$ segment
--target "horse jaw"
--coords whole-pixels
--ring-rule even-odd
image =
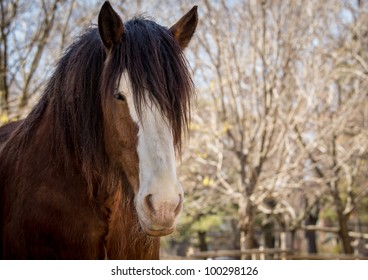
[[[177,180],[173,137],[167,122],[154,103],[144,104],[139,118],[134,102],[132,92],[127,74],[123,74],[120,81],[119,88],[125,94],[131,117],[137,124],[139,128],[138,133],[138,141],[137,150],[139,161],[139,189],[137,194],[136,192],[135,203],[139,220],[142,228],[148,235],[155,236],[162,236],[170,234],[175,230],[177,219],[182,209],[184,192],[181,185]]]

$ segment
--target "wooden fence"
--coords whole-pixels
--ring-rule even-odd
[[[297,252],[293,252],[289,250],[273,249],[266,248],[262,249],[250,249],[241,251],[239,250],[223,250],[213,251],[199,252],[193,253],[185,257],[180,257],[180,259],[196,259],[200,260],[211,259],[241,259],[242,257],[246,257],[253,260],[263,260],[267,259],[288,260],[368,260],[368,256],[357,255],[335,254],[302,254]],[[166,256],[162,259],[178,259],[178,257],[174,256]]]
[[[368,256],[366,255],[368,247],[368,232],[360,232],[350,231],[349,235],[352,239],[352,244],[354,248],[358,246],[358,240],[364,240],[365,249],[363,253],[356,249],[356,254],[349,255],[345,254],[336,254],[326,253],[312,254],[302,253],[298,250],[294,250],[277,248],[263,248],[243,250],[244,251],[236,250],[222,250],[199,252],[195,252],[190,254],[185,257],[179,256],[175,256],[165,255],[161,257],[164,259],[241,259],[264,260],[268,259],[285,260],[368,260]],[[332,233],[336,234],[338,231],[338,227],[308,226],[304,226],[300,229],[312,231]]]

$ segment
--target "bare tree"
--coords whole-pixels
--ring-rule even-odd
[[[348,217],[358,201],[367,193],[363,189],[347,183],[361,177],[362,167],[362,156],[366,155],[365,125],[363,120],[366,114],[366,94],[362,93],[365,83],[365,72],[355,69],[365,67],[365,58],[357,56],[358,51],[342,53],[342,45],[346,45],[350,20],[345,23],[340,14],[347,11],[347,5],[340,1],[325,3],[318,1],[235,1],[230,3],[223,1],[203,1],[203,17],[198,34],[199,44],[195,49],[195,68],[201,98],[210,100],[198,111],[193,125],[198,133],[195,142],[200,144],[192,146],[194,153],[202,154],[201,158],[193,155],[202,165],[197,172],[198,181],[210,177],[214,191],[210,200],[219,205],[224,201],[238,208],[239,227],[242,233],[242,248],[253,248],[256,213],[284,215],[284,226],[293,231],[304,227],[304,222],[314,212],[313,223],[318,221],[318,212],[314,211],[318,207],[328,207],[330,202],[337,209],[336,213],[346,213],[337,217],[344,252],[351,253],[347,245]],[[359,133],[347,141],[345,133],[351,123],[360,122]],[[356,63],[344,70],[341,63],[351,61],[354,53]],[[276,206],[271,210],[265,201],[270,198],[276,199]],[[309,200],[305,205],[295,198],[296,192]],[[359,92],[352,92],[354,85],[359,87]],[[342,70],[345,78],[341,85]],[[338,206],[346,202],[346,207]],[[346,69],[350,74],[347,79]]]
[[[0,56],[0,81],[0,114],[3,122],[26,115],[34,102],[33,97],[38,96],[52,68],[65,47],[71,43],[73,36],[77,36],[81,29],[88,27],[97,12],[92,13],[95,8],[99,5],[90,2],[69,0],[47,0],[34,1],[11,0],[0,2],[1,16],[0,29],[1,33]],[[91,13],[86,12],[90,8]]]
[[[1,35],[0,40],[0,119],[7,119],[8,115],[9,97],[9,80],[7,80],[12,78],[7,76],[10,74],[8,73],[9,65],[8,59],[9,53],[9,35],[12,30],[15,17],[16,17],[18,10],[19,1],[10,1],[0,0],[0,15],[1,13],[0,31]]]
[[[324,75],[326,84],[313,97],[320,100],[309,108],[308,112],[304,113],[309,122],[299,123],[295,128],[299,142],[310,161],[311,168],[314,172],[315,179],[326,187],[326,194],[331,200],[337,215],[338,232],[344,253],[353,254],[349,232],[349,218],[362,199],[368,194],[366,183],[362,185],[358,181],[367,165],[363,163],[368,151],[366,118],[367,110],[367,70],[366,66],[367,50],[363,46],[363,42],[367,40],[365,35],[367,28],[364,12],[346,29],[342,25],[339,36],[329,38],[326,48],[328,52],[321,51],[322,57],[326,71]]]
[[[292,13],[296,6],[289,8],[264,1],[243,2],[230,4],[223,1],[213,2],[204,1],[205,11],[204,18],[210,19],[203,22],[205,31],[199,35],[201,60],[203,65],[202,76],[210,87],[208,93],[213,101],[213,107],[216,111],[215,122],[217,124],[215,136],[220,137],[224,152],[224,157],[230,157],[229,164],[216,172],[217,188],[222,189],[231,194],[235,200],[238,207],[239,226],[242,233],[241,248],[252,248],[254,238],[253,234],[257,209],[259,204],[266,195],[267,189],[275,187],[269,185],[272,181],[269,175],[277,174],[283,165],[283,156],[285,156],[284,137],[286,130],[285,122],[293,117],[294,109],[287,100],[291,97],[294,87],[292,61],[297,59],[292,33],[303,31],[298,29],[289,30],[290,34],[284,34],[280,31],[290,22],[282,22],[289,16],[291,21],[298,20],[297,15]],[[231,168],[236,169],[236,173],[230,178],[227,173]]]

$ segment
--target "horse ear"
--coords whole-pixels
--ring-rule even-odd
[[[174,37],[177,41],[182,49],[186,48],[194,33],[198,22],[198,19],[197,6],[194,6],[191,10],[184,15],[179,21],[170,28],[170,30]]]
[[[122,21],[120,17],[114,10],[109,2],[110,1],[106,1],[101,8],[98,18],[98,27],[101,38],[103,43],[107,49],[111,49],[115,45],[119,43],[122,36],[124,32],[124,26]]]

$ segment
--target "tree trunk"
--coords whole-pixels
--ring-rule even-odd
[[[241,250],[245,250],[254,248],[254,228],[255,210],[256,210],[249,198],[244,198],[243,204],[242,202],[239,209],[239,213],[240,221],[239,219],[240,237],[240,244]],[[244,255],[243,254],[242,259],[251,259],[251,255]]]
[[[338,234],[341,242],[342,243],[343,251],[346,254],[353,254],[354,252],[353,248],[351,245],[351,240],[348,233],[349,233],[348,224],[348,218],[342,211],[338,211],[338,216],[339,230]]]
[[[267,248],[275,248],[275,236],[274,232],[275,226],[273,221],[268,217],[267,220],[267,222],[263,224],[261,229],[263,234],[263,243],[266,249]]]
[[[307,250],[309,254],[316,254],[318,253],[317,242],[316,231],[314,230],[306,230],[305,235],[306,240],[307,238]],[[310,225],[315,226],[317,225],[319,214],[319,208],[318,204],[311,209],[310,213],[306,216],[305,221],[305,225],[308,226]]]
[[[206,239],[206,231],[199,231],[197,232],[198,236],[199,244],[199,248],[201,252],[206,251],[208,251],[208,245]]]
[[[233,238],[232,244],[233,244],[232,250],[240,250],[240,235],[239,224],[238,219],[232,219],[231,222],[231,227],[233,234],[232,238]]]
[[[0,31],[1,29],[0,46],[0,125],[2,119],[5,118],[7,119],[8,115],[8,100],[9,96],[7,78],[7,58],[8,53],[7,46],[7,37],[5,31],[5,26],[4,19],[2,19],[1,24]],[[1,5],[1,12],[2,18],[4,15],[4,8],[2,3]]]
[[[312,230],[306,230],[305,235],[305,236],[307,240],[307,252],[310,254],[316,254],[318,253],[316,239],[316,231]]]
[[[7,119],[8,117],[8,89],[7,84],[5,71],[2,70],[4,69],[0,69],[0,125],[4,118]]]
[[[338,235],[343,247],[343,253],[348,254],[353,254],[354,252],[349,235],[348,222],[348,215],[344,215],[344,208],[341,199],[339,195],[338,188],[336,182],[332,182],[330,185],[332,193],[335,209],[336,209],[339,228]]]

